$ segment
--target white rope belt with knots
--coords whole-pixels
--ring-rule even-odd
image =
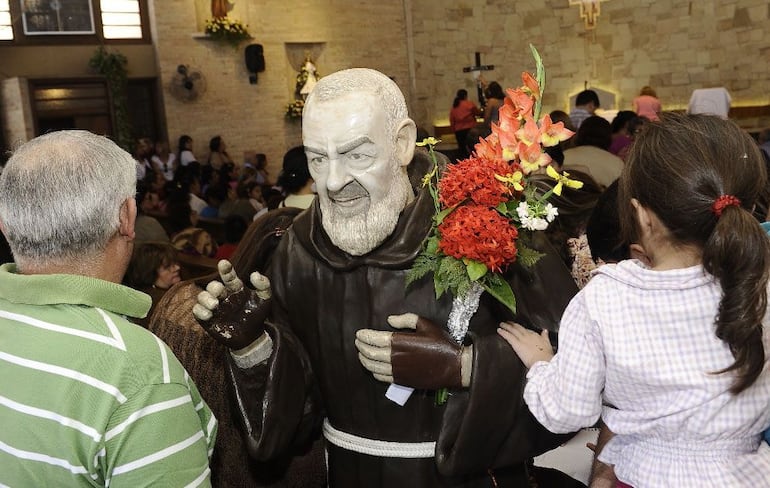
[[[323,433],[325,438],[331,443],[341,448],[358,453],[381,457],[400,458],[434,458],[436,442],[422,442],[410,443],[386,441],[365,438],[337,430],[330,423],[328,419],[324,419],[323,426]]]

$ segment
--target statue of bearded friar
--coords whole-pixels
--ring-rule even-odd
[[[430,276],[405,287],[405,277],[430,231],[434,207],[429,192],[412,186],[409,173],[430,168],[430,160],[423,150],[415,151],[416,130],[399,87],[388,77],[372,69],[349,69],[321,78],[307,98],[302,121],[303,143],[318,195],[313,205],[294,219],[261,269],[234,270],[228,261],[219,262],[220,280],[210,282],[193,309],[196,318],[214,339],[229,348],[226,367],[251,454],[258,461],[274,460],[320,427],[327,442],[329,486],[336,487],[529,487],[527,460],[562,443],[564,437],[551,434],[535,421],[521,398],[527,370],[495,330],[501,321],[513,318],[490,297],[483,296],[463,344],[453,341],[445,328],[452,300],[448,295],[437,300]],[[532,316],[515,319],[553,329],[576,288],[563,262],[553,253],[546,256],[514,289],[530,305],[519,308]],[[402,406],[385,397],[391,382],[417,389]],[[435,391],[447,388],[451,394],[445,404],[435,405]],[[245,287],[238,273],[249,281]]]

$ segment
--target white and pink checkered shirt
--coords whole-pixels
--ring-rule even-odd
[[[606,446],[599,459],[613,465],[620,480],[637,488],[686,487],[770,487],[770,447],[759,436],[770,424],[770,370],[766,367],[759,379],[748,389],[736,396],[727,392],[734,378],[731,374],[711,374],[735,362],[728,346],[715,336],[714,323],[721,294],[721,285],[700,266],[666,271],[652,271],[637,261],[627,261],[602,267],[566,308],[561,324],[558,353],[552,361],[535,363],[529,372],[524,397],[535,417],[553,432],[570,432],[593,424],[601,417],[616,435]],[[765,354],[770,352],[770,320],[764,320]]]

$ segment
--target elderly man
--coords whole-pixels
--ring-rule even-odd
[[[212,282],[199,297],[193,313],[212,336],[231,348],[229,372],[253,457],[262,460],[273,458],[313,430],[322,417],[328,452],[328,480],[331,487],[432,487],[529,486],[525,461],[559,442],[535,422],[521,399],[525,369],[494,332],[504,315],[494,301],[484,296],[464,347],[454,342],[444,327],[451,307],[451,296],[437,300],[429,276],[405,288],[405,276],[430,230],[434,206],[428,192],[421,192],[416,198],[406,171],[411,160],[425,162],[425,153],[415,154],[415,123],[409,119],[403,95],[389,78],[371,69],[350,69],[321,78],[307,100],[303,116],[303,141],[319,196],[312,207],[298,216],[278,245],[264,274],[251,274],[252,289],[245,287],[226,261],[219,264],[223,283]],[[539,297],[548,308],[532,319],[551,327],[576,289],[563,265],[551,273],[555,281],[564,278],[565,288]],[[385,397],[390,382],[418,388],[402,406]],[[434,391],[448,387],[451,393],[447,404],[436,405]]]
[[[132,253],[136,212],[134,160],[107,138],[84,131],[60,131],[41,136],[21,146],[10,159],[0,179],[0,222],[17,262],[0,266],[0,467],[0,486],[105,486],[115,487],[168,486],[210,486],[208,460],[216,433],[216,421],[186,373],[166,345],[144,329],[127,321],[125,317],[144,317],[150,306],[150,296],[119,285]]]

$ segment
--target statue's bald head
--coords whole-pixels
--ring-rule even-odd
[[[378,100],[387,117],[387,129],[392,135],[401,123],[409,117],[406,103],[403,95],[397,84],[381,72],[366,68],[353,68],[336,72],[320,79],[306,100],[305,108],[317,102],[330,101],[351,93],[370,94],[374,95]]]

